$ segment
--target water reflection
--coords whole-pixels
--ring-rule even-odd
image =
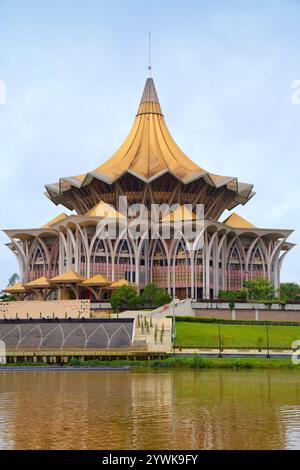
[[[300,404],[299,373],[289,371],[234,371],[220,370],[189,371],[139,372],[0,372],[0,449],[130,449],[271,449],[300,448]]]

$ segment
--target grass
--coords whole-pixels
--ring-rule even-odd
[[[207,323],[185,322],[176,322],[176,346],[189,348],[218,348],[219,344],[219,324],[213,323]],[[263,325],[247,325],[221,324],[221,343],[223,348],[252,348],[257,349],[260,347],[267,348],[267,328]],[[300,326],[268,326],[270,349],[290,348],[293,341],[300,338]]]
[[[148,361],[140,360],[135,361],[131,360],[113,360],[109,361],[95,360],[82,361],[78,359],[72,358],[68,363],[61,367],[69,366],[78,367],[102,367],[107,366],[112,367],[129,366],[134,369],[141,370],[145,369],[150,370],[191,368],[192,369],[280,369],[292,369],[300,372],[300,365],[298,366],[293,364],[290,357],[284,358],[271,358],[261,357],[257,358],[251,357],[244,358],[212,357],[203,357],[202,356],[172,356],[165,359]],[[45,363],[21,362],[13,364],[8,364],[8,366],[41,366],[48,367]],[[48,368],[52,367],[49,363]],[[1,365],[2,368],[7,366]]]
[[[300,366],[294,365],[291,360],[291,358],[270,358],[262,357],[256,358],[252,357],[246,358],[231,358],[225,357],[221,358],[217,357],[185,356],[175,356],[159,361],[153,361],[152,367],[177,368],[181,368],[186,367],[194,369],[203,369],[201,368],[217,369],[221,368],[230,369],[292,369],[300,371]]]
[[[202,357],[197,355],[185,356],[180,356],[176,355],[164,359],[148,361],[140,360],[135,361],[123,360],[102,361],[98,360],[82,361],[73,358],[67,365],[96,367],[103,366],[129,366],[136,369],[145,368],[157,369],[165,368],[169,369],[180,368],[187,368],[198,369],[207,368],[214,369],[218,368],[235,369],[278,369],[285,368],[299,370],[300,372],[300,366],[294,365],[292,362],[290,357],[284,358],[270,358],[262,357],[256,358],[252,357],[246,358],[231,358],[225,357],[221,358],[217,357]]]

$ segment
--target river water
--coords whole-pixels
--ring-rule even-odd
[[[0,371],[0,449],[300,449],[300,376],[297,371],[279,370],[232,371],[228,370],[168,370],[164,371],[132,371],[8,372]]]

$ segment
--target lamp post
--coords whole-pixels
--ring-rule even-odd
[[[176,329],[175,312],[175,299],[173,299],[172,302],[172,336],[173,352],[175,352],[175,347]]]
[[[269,327],[270,326],[266,325],[266,329],[267,341],[267,358],[270,358],[270,350],[269,335]]]
[[[247,298],[247,303],[249,300],[249,288],[248,284],[249,278],[249,271],[245,271],[246,279],[246,284],[247,282],[246,286]]]
[[[219,343],[219,357],[222,357],[222,353],[221,340],[221,321],[219,321],[219,333],[218,337]]]

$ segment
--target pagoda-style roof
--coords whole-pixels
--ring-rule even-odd
[[[111,283],[110,282],[109,288],[112,289],[117,289],[125,285],[126,286],[130,286],[136,288],[137,288],[137,285],[133,283],[132,283],[127,280],[123,278],[122,279],[115,281]]]
[[[9,286],[2,290],[4,291],[4,292],[12,294],[16,293],[24,293],[27,291],[22,283],[16,283],[16,284]]]
[[[225,221],[224,219],[223,224],[233,228],[248,228],[255,229],[256,227],[251,223],[236,213],[234,211]]]
[[[87,279],[83,276],[74,271],[70,270],[70,271],[65,272],[50,279],[50,283],[56,284],[61,283],[70,283],[68,284],[75,283],[80,283]]]
[[[181,205],[173,211],[168,214],[164,217],[162,218],[162,222],[166,222],[171,223],[169,222],[187,221],[191,221],[196,220],[197,217],[188,207]]]
[[[239,204],[244,204],[254,195],[252,191],[253,185],[245,183],[239,183],[236,177],[219,175],[209,172],[192,161],[178,146],[168,130],[160,105],[154,83],[152,78],[147,78],[141,101],[131,131],[123,143],[113,156],[92,171],[80,175],[61,178],[58,183],[46,185],[47,195],[55,204],[63,204],[70,209],[75,209],[82,214],[86,212],[85,207],[89,210],[93,207],[91,203],[96,197],[97,190],[102,195],[93,205],[105,197],[105,201],[109,201],[110,187],[126,175],[131,175],[143,183],[148,184],[167,174],[172,176],[185,186],[197,180],[216,189],[225,188],[232,193],[231,197],[226,194],[225,206],[229,210]],[[97,180],[98,186],[89,188]],[[165,185],[165,191],[171,190]]]
[[[63,220],[68,218],[68,216],[64,213],[62,213],[60,214],[43,225],[42,224],[42,228],[49,228],[56,224],[57,223]]]
[[[93,217],[97,217],[113,219],[119,219],[117,218],[125,219],[125,217],[119,212],[115,210],[112,206],[108,204],[103,201],[100,201],[100,202],[93,207],[93,208],[86,212],[85,216]]]
[[[25,284],[25,288],[53,288],[53,286],[49,281],[49,280],[46,276],[42,276],[32,281]]]
[[[109,285],[111,282],[107,277],[101,274],[97,274],[85,280],[80,284],[83,286],[100,286]]]

